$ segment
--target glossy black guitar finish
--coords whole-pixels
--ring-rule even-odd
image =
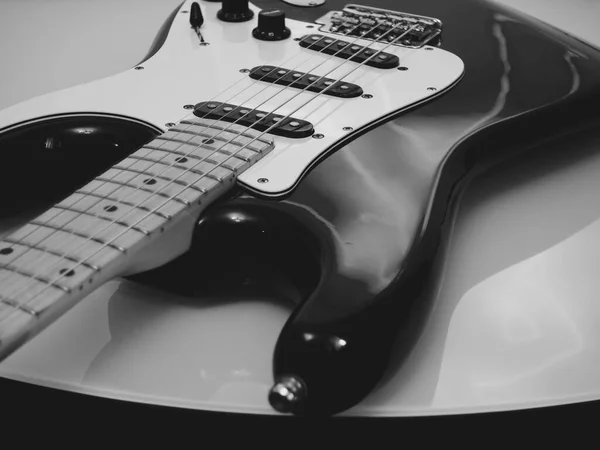
[[[452,199],[461,184],[491,164],[519,154],[547,140],[599,125],[600,77],[600,52],[544,24],[489,4],[473,1],[397,1],[369,1],[369,5],[440,18],[444,24],[443,48],[460,56],[466,64],[465,78],[446,95],[400,117],[374,133],[363,136],[319,165],[288,200],[272,206],[295,216],[309,228],[317,222],[326,226],[312,229],[321,246],[321,276],[317,288],[294,311],[280,335],[274,355],[274,377],[277,382],[293,377],[300,386],[299,401],[283,404],[273,397],[272,404],[281,410],[306,415],[331,415],[353,406],[371,392],[384,375],[392,353],[408,354],[428,309],[423,307],[433,264],[446,229],[450,224]],[[323,7],[303,9],[290,7],[275,1],[256,1],[257,6],[285,8],[289,17],[312,22],[330,9],[341,9],[346,2],[330,0]],[[162,277],[153,275],[154,282],[166,286],[174,273],[166,266]],[[238,204],[251,209],[253,200],[237,199]],[[314,267],[294,267],[299,271],[313,271]],[[273,258],[273,265],[280,265],[281,258]]]
[[[474,0],[445,1],[441,0],[369,0],[368,5],[439,18],[444,25],[441,47],[459,56],[467,66],[463,80],[446,94],[391,121],[374,132],[362,135],[366,130],[355,130],[357,140],[316,166],[289,198],[277,203],[241,196],[210,207],[199,221],[191,252],[161,268],[132,279],[193,296],[224,284],[234,287],[241,295],[272,278],[284,279],[302,298],[280,334],[273,360],[274,378],[294,377],[305,390],[297,403],[282,405],[274,399],[275,406],[302,415],[328,415],[338,413],[361,401],[381,381],[393,352],[409,353],[427,309],[422,308],[433,265],[451,218],[451,204],[463,182],[491,164],[521,153],[547,140],[600,125],[600,52],[562,32],[499,7]],[[298,8],[273,0],[258,0],[256,6],[284,8],[289,18],[311,22],[329,10],[341,10],[347,1],[329,0],[318,8]],[[230,231],[237,236],[238,253],[227,253],[231,261],[238,261],[237,269],[219,277],[217,269],[227,267],[222,247],[211,245]],[[202,264],[221,254],[217,267]]]
[[[397,336],[408,352],[420,319],[414,312],[427,286],[428,277],[447,221],[451,197],[461,180],[492,163],[517,154],[550,138],[600,124],[600,52],[547,26],[486,3],[471,1],[371,1],[369,5],[439,18],[444,23],[443,48],[460,56],[467,66],[463,80],[445,96],[399,118],[378,132],[389,137],[386,148],[377,147],[369,134],[327,160],[308,177],[289,201],[305,205],[334,229],[336,254],[313,295],[294,311],[279,337],[274,357],[274,374],[276,379],[292,374],[306,385],[307,395],[292,412],[308,414],[330,414],[339,412],[362,400],[382,378]],[[316,9],[287,11],[307,21],[324,12]],[[330,1],[323,8],[340,9],[344,2]],[[264,7],[275,2],[261,2]]]

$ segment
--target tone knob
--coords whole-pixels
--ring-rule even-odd
[[[258,19],[258,26],[253,31],[253,36],[257,39],[268,41],[275,41],[287,39],[291,34],[290,29],[286,27],[285,20],[285,13],[283,10],[272,8],[274,9],[266,9],[259,12]]]
[[[222,8],[217,13],[217,17],[221,20],[227,22],[243,22],[253,19],[254,13],[249,7],[249,0],[222,0]]]

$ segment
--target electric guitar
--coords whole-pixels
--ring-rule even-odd
[[[34,174],[40,186],[48,186],[48,209],[3,238],[0,331],[2,355],[6,357],[105,282],[123,276],[186,295],[230,286],[250,287],[255,280],[282,277],[300,293],[300,303],[282,331],[275,354],[274,369],[279,386],[302,397],[304,388],[310,392],[299,413],[336,413],[365,398],[386,368],[393,343],[402,342],[407,352],[415,336],[422,300],[457,188],[479,169],[548,140],[596,126],[598,51],[556,30],[495,6],[474,2],[405,2],[401,12],[385,0],[359,6],[330,1],[322,8],[301,10],[276,2],[256,2],[256,6],[201,1],[199,10],[187,1],[173,14],[149,59],[122,74],[21,103],[0,112],[0,147],[9,149],[7,167],[21,167],[23,161],[43,161]],[[377,126],[394,120],[396,144],[390,148],[342,148]],[[38,200],[16,169],[2,181],[23,194],[18,203],[5,205],[4,214],[20,213],[25,200]],[[356,374],[364,364],[372,368],[357,390]],[[272,10],[261,15],[259,9],[272,6],[286,11],[287,19]],[[91,150],[84,160],[77,156],[83,148]],[[164,92],[164,80],[177,80]],[[296,408],[274,399],[282,409]],[[473,24],[489,24],[484,32]]]

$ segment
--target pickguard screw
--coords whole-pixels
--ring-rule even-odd
[[[247,73],[251,71],[250,70],[246,68],[242,68],[244,69],[240,69],[239,72],[243,73]]]
[[[373,98],[373,95],[371,94],[364,94],[363,93],[362,98],[369,99]]]
[[[142,70],[145,68],[142,66],[137,66],[136,65],[135,70]]]
[[[325,135],[318,133],[312,135],[312,138],[317,139],[323,139]]]
[[[403,71],[407,71],[408,69],[407,67],[403,66],[399,67],[398,66],[398,70]]]
[[[438,89],[434,87],[428,87],[427,90],[431,91],[435,91]]]
[[[306,28],[314,28],[314,26],[312,25],[307,25]]]
[[[170,128],[171,127],[177,126],[176,125],[176,124],[172,122],[168,122],[170,123],[166,123],[165,126]]]
[[[186,10],[184,10],[180,12],[180,13],[184,14],[189,12]]]
[[[434,50],[433,49],[432,47],[425,47],[425,50],[430,51]]]
[[[299,41],[302,39],[298,38],[294,38],[294,41]]]
[[[266,178],[260,178],[256,181],[258,181],[258,183],[263,183],[261,184],[267,183],[270,181]]]
[[[188,104],[186,105],[184,105],[183,108],[186,109],[194,109],[194,105]]]
[[[353,131],[353,128],[351,127],[345,127],[344,126],[343,131]]]

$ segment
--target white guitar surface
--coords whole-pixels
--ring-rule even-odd
[[[595,319],[600,316],[600,279],[595,268],[600,267],[600,176],[600,137],[587,136],[571,145],[588,150],[584,159],[540,165],[540,157],[527,159],[519,168],[501,167],[472,183],[461,202],[445,260],[434,309],[420,341],[402,370],[389,382],[345,415],[396,416],[491,411],[600,399],[600,332]],[[102,286],[39,336],[0,364],[0,376],[36,384],[107,397],[172,406],[210,410],[273,414],[266,395],[271,383],[271,359],[276,338],[291,310],[261,298],[201,306],[119,279]],[[163,21],[180,4],[179,0],[82,1],[0,2],[0,57],[4,64],[0,82],[0,110],[41,94],[126,71],[142,60]],[[600,13],[598,5],[586,0],[502,0],[502,4],[517,7],[599,45],[600,35],[592,18]],[[361,146],[361,138],[350,145]]]

